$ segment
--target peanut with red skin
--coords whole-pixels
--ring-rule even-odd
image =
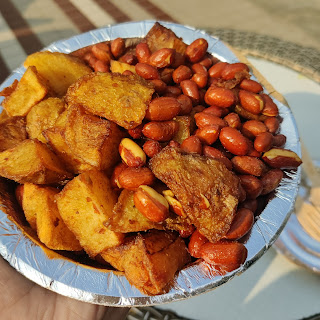
[[[229,151],[235,155],[237,155],[242,156],[247,154],[249,150],[249,146],[247,140],[241,133],[239,130],[229,127],[225,127],[221,129],[219,137],[220,141],[225,148]]]
[[[251,229],[253,225],[254,221],[254,215],[252,211],[248,209],[244,208],[239,208],[231,224],[230,228],[225,237],[226,239],[231,240],[237,240],[241,238],[248,233]]]
[[[185,53],[190,62],[195,63],[196,63],[202,60],[204,57],[207,51],[208,47],[208,43],[205,39],[201,38],[197,38],[199,39],[194,40],[191,44],[187,46]]]
[[[136,56],[139,62],[142,63],[148,63],[149,61],[150,55],[151,57],[151,52],[149,47],[147,43],[142,42],[138,44],[137,45],[135,49],[136,55]]]
[[[211,106],[214,105],[219,107],[223,107],[227,108],[231,106],[235,103],[235,98],[234,94],[232,90],[220,87],[215,87],[211,86],[207,91],[204,98],[206,103]]]
[[[124,53],[125,49],[125,43],[124,39],[119,37],[111,41],[110,47],[112,55],[116,58],[119,58]]]
[[[179,126],[177,122],[173,120],[168,120],[170,121],[152,121],[144,125],[142,132],[143,132],[144,136],[150,139],[162,142],[170,141],[174,136],[178,130]]]
[[[180,148],[184,151],[189,153],[193,153],[202,154],[202,145],[200,140],[196,135],[195,137],[194,135],[187,138],[181,143]]]
[[[190,239],[188,246],[189,253],[190,253],[192,257],[199,258],[201,257],[200,250],[203,245],[208,242],[210,241],[197,230],[195,230],[191,236]]]
[[[149,186],[153,184],[155,180],[155,176],[154,175],[150,169],[146,167],[141,167],[137,168],[129,167],[123,170],[119,173],[117,181],[121,188],[123,188],[131,190],[135,190],[141,185],[147,185]]]

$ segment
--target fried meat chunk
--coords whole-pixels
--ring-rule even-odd
[[[194,224],[197,229],[212,242],[217,241],[223,237],[229,229],[237,208],[239,196],[239,180],[237,176],[226,168],[221,162],[205,157],[194,154],[189,154],[183,153],[179,148],[167,147],[150,160],[150,166],[155,176],[167,185],[174,194],[180,203],[187,216],[189,223]]]

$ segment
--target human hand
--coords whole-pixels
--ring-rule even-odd
[[[5,260],[0,257],[0,319],[10,320],[13,319],[36,320],[54,320],[58,319],[65,320],[120,320],[124,319],[130,308],[120,308],[106,307],[87,303],[65,297],[41,287],[27,279],[11,267]]]

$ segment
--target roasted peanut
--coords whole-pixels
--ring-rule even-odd
[[[262,176],[260,180],[261,180],[263,187],[263,191],[262,189],[261,195],[264,195],[269,193],[276,189],[279,185],[284,175],[282,170],[280,169],[272,169]]]
[[[241,133],[239,130],[229,127],[225,127],[221,129],[219,137],[220,141],[225,148],[232,153],[236,155],[246,155],[249,150],[249,146],[247,140]]]
[[[212,243],[208,242],[204,244],[200,247],[200,257],[209,264],[214,265],[220,267],[226,267],[227,271],[231,271],[238,268],[243,264],[247,257],[247,250],[245,246],[241,243],[235,242],[229,242],[219,241],[221,242]]]
[[[172,97],[158,97],[160,98],[156,98],[151,101],[146,112],[145,118],[148,120],[157,121],[171,120],[180,113],[181,107],[181,106],[180,102],[176,99]]]
[[[174,59],[172,64],[172,68],[176,69],[177,68],[181,65],[185,65],[186,63],[186,59],[185,55],[182,54],[176,51],[174,53]]]
[[[233,166],[232,163],[225,154],[221,151],[213,147],[209,146],[203,146],[203,155],[214,159],[220,161],[231,171]]]
[[[172,76],[174,69],[170,68],[164,68],[164,69],[160,71],[160,79],[166,83],[168,86],[172,81]]]
[[[193,153],[202,154],[202,145],[200,139],[196,136],[194,135],[187,138],[182,142],[180,146],[182,150],[189,153]]]
[[[167,86],[165,90],[165,91],[164,95],[168,97],[170,97],[177,98],[180,94],[181,96],[182,92],[180,88],[175,86]]]
[[[255,140],[254,141],[254,148],[259,152],[264,152],[269,151],[273,144],[273,135],[269,132],[265,132],[256,136]]]
[[[111,49],[110,51],[110,46],[106,43],[100,42],[102,43],[98,43],[92,46],[92,52],[97,59],[105,62],[109,64],[112,58]]]
[[[192,235],[195,230],[195,229],[194,225],[190,224],[189,225],[185,225],[184,224],[183,229],[179,229],[179,235],[183,238],[188,238]]]
[[[229,127],[235,128],[236,129],[240,129],[241,127],[241,121],[239,115],[233,112],[225,116],[224,119]]]
[[[258,94],[253,93],[249,91],[244,90],[240,90],[239,92],[239,96],[240,102],[242,107],[248,111],[254,114],[260,114],[262,111],[264,107],[264,101],[260,95]]]
[[[174,196],[166,194],[167,193],[163,192],[165,199],[168,201],[169,207],[173,212],[180,216],[185,217],[186,217],[186,215],[183,209],[181,204]]]
[[[152,79],[154,80],[149,80],[153,83],[155,91],[159,94],[161,94],[165,93],[167,86],[167,84],[163,81],[159,79]]]
[[[290,169],[299,167],[301,165],[302,161],[298,155],[293,151],[285,149],[275,148],[273,148],[263,154],[261,159],[271,167],[274,168],[279,168],[283,169],[285,168]]]
[[[246,192],[246,195],[247,199],[255,199],[261,194],[263,187],[262,182],[256,177],[252,175],[241,175],[239,176],[241,183],[242,186]]]
[[[158,141],[152,140],[147,140],[143,145],[143,149],[147,156],[151,158],[155,155],[161,151],[162,147]]]
[[[194,117],[198,128],[203,128],[207,126],[216,125],[218,125],[220,129],[221,128],[228,126],[227,125],[226,121],[214,115],[209,113],[200,112],[196,114],[195,115]]]
[[[257,136],[262,133],[267,132],[267,128],[265,124],[262,122],[258,120],[249,120],[243,123],[241,131],[243,135],[250,139],[254,139]]]
[[[198,88],[205,88],[207,84],[208,78],[207,74],[200,73],[196,73],[192,76],[191,80],[195,82],[197,84]]]
[[[118,184],[121,188],[123,188],[131,190],[135,190],[141,185],[147,185],[149,186],[153,184],[155,180],[155,176],[154,175],[150,169],[146,167],[141,167],[137,168],[129,167],[121,171],[119,175],[117,180]]]
[[[266,165],[259,159],[255,157],[247,156],[234,156],[231,161],[236,172],[240,173],[241,174],[248,174],[256,176],[260,176],[264,174],[267,170]]]
[[[112,55],[116,58],[119,58],[124,53],[125,49],[125,42],[123,38],[117,38],[113,40],[112,39],[110,46],[111,51]]]
[[[279,120],[275,117],[268,117],[265,121],[264,119],[264,123],[270,133],[275,134],[278,130],[280,126],[280,124]]]
[[[197,230],[195,230],[191,236],[190,239],[188,246],[189,253],[190,253],[192,257],[199,258],[201,257],[200,250],[203,245],[208,242],[210,241]]]
[[[148,219],[152,221],[157,223],[161,222],[167,218],[169,214],[169,205],[166,199],[160,194],[150,187],[145,185],[141,185],[134,194],[134,203],[137,209]]]
[[[186,115],[190,114],[191,111],[193,106],[192,101],[189,97],[184,95],[185,94],[182,94],[177,97],[177,100],[180,102],[181,106],[179,115]]]
[[[227,108],[220,107],[213,105],[209,107],[204,109],[203,112],[205,113],[209,113],[220,118],[224,117],[229,113],[229,109]]]
[[[207,76],[208,76],[208,72],[206,68],[202,64],[198,63],[196,63],[192,65],[191,68],[194,74],[198,74],[197,73],[206,75]]]
[[[205,126],[202,128],[197,129],[195,134],[200,140],[203,144],[210,145],[212,144],[218,139],[220,130],[220,126],[216,124],[212,125]]]
[[[125,139],[122,139],[119,145],[119,152],[122,159],[129,167],[140,167],[145,165],[146,163],[146,155],[139,145],[132,140],[127,138],[123,138]]]
[[[199,38],[199,39],[194,40],[191,44],[187,46],[185,53],[190,62],[195,63],[201,61],[204,57],[207,51],[208,46],[208,42],[204,39],[203,38]]]
[[[143,136],[142,135],[143,124],[141,124],[136,127],[132,129],[129,129],[127,130],[130,136],[134,139],[139,139]]]
[[[248,233],[251,229],[253,225],[254,221],[254,215],[252,211],[248,209],[244,208],[240,208],[237,212],[233,220],[229,230],[226,235],[225,238],[229,240],[237,240],[241,238]]]
[[[185,65],[182,65],[175,69],[172,74],[172,78],[175,83],[179,84],[181,81],[190,79],[192,76],[192,72],[190,68]]]
[[[286,136],[282,134],[278,134],[273,136],[273,146],[276,147],[283,147],[285,145],[286,141]]]
[[[210,77],[213,78],[220,78],[221,76],[222,70],[229,64],[226,62],[219,62],[215,64],[208,70],[208,72]]]
[[[130,53],[127,53],[125,54],[118,59],[121,62],[126,63],[130,65],[135,65],[137,62],[137,58],[134,54]]]
[[[164,121],[160,122],[156,121],[152,121],[144,125],[142,132],[143,132],[144,136],[150,139],[155,140],[161,142],[170,141],[174,136],[178,130],[179,126],[177,122],[173,120],[168,120],[170,121]]]
[[[135,49],[136,56],[139,62],[142,63],[148,63],[149,61],[150,55],[151,57],[151,52],[147,43],[142,42],[138,44],[137,45]]]
[[[169,48],[163,48],[153,52],[149,58],[149,64],[157,68],[162,68],[170,66],[173,63],[174,59],[174,50]]]
[[[121,163],[118,164],[114,169],[110,179],[111,185],[114,188],[121,188],[121,187],[118,181],[118,178],[121,172],[127,168],[128,168],[128,164],[127,166],[126,164],[121,162]]]
[[[235,103],[235,98],[234,94],[232,90],[220,87],[212,87],[211,85],[207,91],[204,98],[206,103],[211,106],[214,105],[220,107],[229,107]]]
[[[239,209],[241,208],[245,208],[250,210],[251,211],[255,214],[256,210],[257,212],[258,206],[258,200],[256,199],[246,199],[246,200],[240,203],[239,205]]]
[[[211,67],[213,63],[212,56],[209,54],[207,54],[199,63],[204,66],[207,70]]]
[[[105,62],[101,60],[97,60],[94,64],[93,68],[95,72],[109,72],[110,70],[110,69],[109,65]]]
[[[268,116],[277,116],[279,113],[278,108],[277,106],[269,95],[261,93],[261,96],[264,102],[264,107],[262,111],[262,114]]]
[[[242,63],[231,63],[233,64],[229,64],[224,67],[221,73],[221,77],[226,80],[230,80],[236,77],[237,74],[242,73],[247,73],[249,72],[249,68],[246,64]]]
[[[145,79],[150,80],[158,79],[160,78],[158,70],[154,67],[148,64],[144,63],[137,63],[135,66],[135,70],[137,74]]]
[[[263,86],[262,88],[261,84],[254,80],[250,79],[243,79],[240,84],[239,86],[241,89],[255,93],[258,93],[262,91],[263,90]]]
[[[180,84],[183,94],[189,97],[192,101],[195,104],[199,102],[200,98],[199,90],[197,85],[194,81],[190,80],[184,80],[180,82]]]

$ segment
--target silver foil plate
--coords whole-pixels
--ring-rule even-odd
[[[17,225],[12,222],[3,211],[0,211],[0,254],[19,272],[29,279],[41,286],[65,296],[96,304],[121,307],[155,305],[185,299],[214,289],[225,283],[246,270],[268,250],[277,238],[284,227],[292,211],[297,193],[300,180],[300,167],[298,170],[288,171],[286,175],[275,192],[275,196],[268,202],[266,207],[256,219],[251,231],[245,242],[248,253],[247,261],[239,268],[222,276],[216,274],[210,266],[203,262],[188,266],[179,272],[170,291],[164,294],[155,296],[147,296],[129,284],[125,276],[111,271],[106,271],[79,264],[59,256],[55,258],[49,258],[44,249],[28,238]],[[156,21],[143,21],[141,22],[131,22],[114,25],[95,30],[53,43],[43,50],[64,52],[69,53],[78,49],[98,42],[110,40],[118,37],[127,38],[144,37]],[[238,58],[226,45],[217,38],[190,27],[172,23],[160,22],[164,26],[172,30],[188,44],[200,37],[205,38],[209,44],[208,51],[222,61],[237,62]],[[288,137],[285,147],[301,155],[299,137],[297,126],[292,113],[287,106],[275,100],[283,119],[280,132]],[[14,79],[20,79],[26,68],[22,66],[12,73],[1,86],[0,90],[10,85]]]

